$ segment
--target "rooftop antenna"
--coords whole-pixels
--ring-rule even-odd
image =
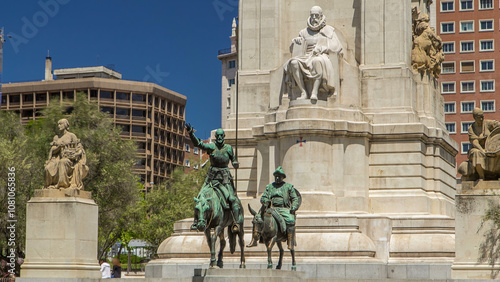
[[[48,50],[47,53],[47,57],[50,57],[50,50]]]

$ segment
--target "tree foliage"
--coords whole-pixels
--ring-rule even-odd
[[[155,251],[162,241],[172,235],[175,221],[176,221],[194,216],[194,204],[193,197],[196,197],[204,181],[209,165],[204,168],[199,170],[194,170],[185,175],[182,167],[176,168],[173,173],[171,179],[166,182],[159,185],[155,185],[154,189],[145,195],[145,199],[132,214],[136,217],[133,221],[135,224],[134,229],[136,238],[142,238],[151,245],[152,245]]]
[[[6,187],[7,173],[6,169],[12,166],[16,168],[16,215],[18,219],[16,245],[18,252],[24,250],[26,224],[25,220],[26,204],[35,189],[42,188],[44,181],[44,164],[48,157],[49,147],[54,135],[58,134],[57,121],[65,116],[68,120],[70,125],[69,130],[77,135],[86,151],[89,173],[83,180],[85,190],[92,192],[93,198],[99,207],[99,245],[100,255],[120,238],[122,231],[131,225],[126,217],[127,213],[138,201],[140,196],[137,176],[131,171],[136,160],[136,146],[134,141],[120,139],[120,129],[115,129],[112,121],[107,114],[100,112],[96,104],[88,101],[85,95],[77,95],[76,102],[62,105],[52,104],[42,112],[43,118],[32,121],[25,127],[20,124],[19,116],[8,112],[0,112],[0,122],[3,127],[0,133],[0,187]],[[0,246],[6,246],[5,217],[7,207],[5,189],[1,188],[0,196]]]
[[[488,205],[489,205],[488,209],[482,219],[481,225],[479,229],[485,228],[484,237],[484,241],[480,243],[479,254],[478,262],[486,262],[492,266],[491,275],[492,280],[499,274],[499,270],[495,268],[495,264],[500,260],[500,204],[489,201]]]
[[[1,125],[0,136],[0,248],[0,255],[7,256],[11,248],[15,249],[15,253],[18,255],[24,250],[25,234],[26,203],[32,195],[33,191],[32,186],[38,184],[34,178],[36,170],[33,164],[33,159],[36,157],[34,153],[26,150],[29,144],[29,139],[25,133],[25,129],[19,120],[19,116],[11,112],[0,111],[0,121]],[[15,186],[14,193],[15,208],[13,212],[14,218],[9,218],[8,202],[13,198],[9,199],[8,188]],[[15,227],[15,245],[9,244],[10,230],[6,229],[9,224],[8,220],[17,220]],[[13,167],[15,176],[9,175]]]

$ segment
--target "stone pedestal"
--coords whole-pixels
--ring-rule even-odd
[[[244,282],[257,282],[262,281],[285,282],[298,282],[305,281],[305,273],[298,271],[289,271],[283,270],[279,271],[266,269],[195,269],[194,273],[193,282],[203,281],[204,282],[231,282],[235,281]]]
[[[26,258],[21,270],[22,278],[46,278],[50,277],[67,278],[101,278],[101,271],[97,260],[98,236],[98,207],[90,197],[90,192],[69,189],[57,190],[35,190],[35,195],[27,204]]]
[[[493,279],[499,277],[500,267],[500,259],[496,259],[494,266],[489,263],[488,259],[480,262],[480,258],[485,251],[495,253],[499,243],[487,239],[486,234],[492,229],[493,225],[492,221],[483,222],[482,218],[486,213],[489,208],[495,205],[500,205],[500,181],[481,181],[466,181],[462,182],[461,188],[456,196],[456,256],[452,268],[452,278],[457,279]],[[482,250],[481,245],[485,243],[486,249]]]

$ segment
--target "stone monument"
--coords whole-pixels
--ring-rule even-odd
[[[22,280],[33,281],[43,278],[101,278],[100,266],[97,261],[98,235],[98,207],[92,199],[90,192],[83,190],[82,180],[88,172],[86,161],[85,151],[80,141],[75,134],[69,132],[69,122],[65,119],[61,119],[58,123],[60,134],[55,136],[50,145],[49,158],[45,165],[45,187],[35,191],[34,197],[27,203],[26,258],[21,270]]]
[[[457,192],[456,199],[457,210],[456,221],[456,255],[452,270],[452,277],[456,279],[496,279],[500,270],[500,260],[495,258],[491,261],[482,258],[480,245],[487,243],[487,231],[492,228],[492,221],[483,222],[483,218],[491,207],[500,205],[500,183],[499,179],[500,175],[500,144],[499,140],[500,122],[493,120],[485,120],[483,111],[476,107],[473,112],[474,123],[470,126],[468,131],[471,147],[468,152],[468,160],[460,165],[458,171],[462,176],[462,182]],[[495,253],[495,244],[489,244],[487,253]]]
[[[287,173],[287,178],[302,194],[302,205],[296,220],[296,249],[297,270],[306,272],[307,278],[369,279],[409,279],[450,278],[455,251],[454,230],[457,144],[449,137],[444,124],[444,107],[437,80],[440,49],[439,41],[427,23],[432,0],[341,0],[321,1],[321,10],[314,1],[286,1],[240,0],[238,43],[238,98],[233,94],[231,101],[238,100],[239,114],[234,106],[226,124],[226,143],[235,144],[238,135],[238,195],[244,205],[257,206],[267,184],[272,182],[274,169],[280,165]],[[175,223],[175,234],[163,242],[157,251],[161,259],[152,262],[145,268],[148,277],[160,277],[162,273],[180,273],[191,267],[200,267],[198,250],[205,252],[201,236],[189,232],[189,219]],[[265,247],[260,246],[246,250],[246,267],[266,268]],[[412,51],[417,45],[423,52]],[[290,263],[285,257],[284,269]]]

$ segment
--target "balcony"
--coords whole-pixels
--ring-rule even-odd
[[[132,119],[135,120],[146,121],[146,117],[140,116],[132,116]]]
[[[109,103],[114,103],[114,99],[110,98],[100,98],[99,102],[100,100],[100,102]]]
[[[218,51],[218,55],[223,55],[232,53],[231,52],[231,48],[224,48],[226,49],[221,49]]]
[[[117,119],[129,120],[130,118],[130,116],[126,115],[118,115],[117,113],[116,118]]]
[[[146,137],[146,133],[140,132],[132,132],[132,136],[137,137]]]

